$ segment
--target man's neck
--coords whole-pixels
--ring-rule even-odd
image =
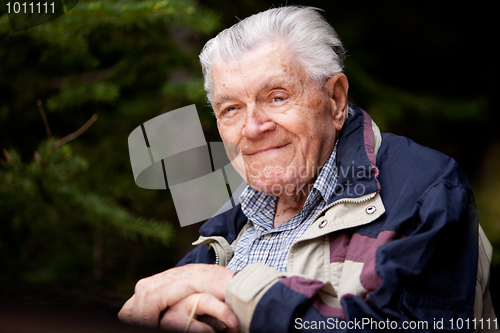
[[[304,205],[310,192],[312,187],[313,181],[311,185],[307,184],[305,185],[299,190],[291,195],[284,194],[284,195],[278,197],[276,204],[274,221],[273,222],[273,227],[275,228],[289,220],[293,217],[300,212]]]

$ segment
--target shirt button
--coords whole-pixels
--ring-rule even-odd
[[[271,234],[268,234],[264,236],[265,241],[266,240],[268,240],[273,236]]]
[[[325,219],[323,220],[319,223],[319,228],[323,228],[328,224],[328,220]]]
[[[368,206],[366,209],[366,213],[369,214],[373,214],[376,210],[376,206],[372,205]]]

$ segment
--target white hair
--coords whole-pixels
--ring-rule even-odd
[[[343,72],[343,61],[345,52],[341,42],[335,31],[322,16],[318,13],[318,9],[312,7],[286,6],[268,10],[251,16],[224,30],[206,43],[199,57],[202,67],[204,78],[204,85],[208,99],[213,104],[212,80],[211,75],[211,65],[214,60],[225,62],[235,61],[247,52],[266,42],[281,42],[288,51],[303,67],[308,76],[318,87],[322,87],[325,82],[335,75]]]

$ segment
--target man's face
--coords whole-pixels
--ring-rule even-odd
[[[259,191],[280,196],[284,194],[290,195],[308,183],[313,183],[318,174],[318,169],[326,162],[332,151],[337,131],[341,129],[344,118],[338,116],[340,111],[333,95],[334,83],[330,84],[331,79],[322,90],[308,79],[302,66],[297,62],[279,44],[267,43],[247,53],[239,60],[230,62],[213,62],[212,69],[214,108],[219,132],[223,141],[233,143],[239,146],[241,153],[233,163],[250,186]]]

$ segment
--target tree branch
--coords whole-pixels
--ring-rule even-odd
[[[76,131],[64,137],[57,141],[53,144],[53,148],[56,148],[76,138],[82,134],[92,126],[98,118],[98,114],[94,114],[85,124]]]
[[[52,139],[52,135],[51,131],[45,111],[41,100],[39,99],[38,98],[37,105],[38,107],[44,124],[47,135],[49,139]]]

